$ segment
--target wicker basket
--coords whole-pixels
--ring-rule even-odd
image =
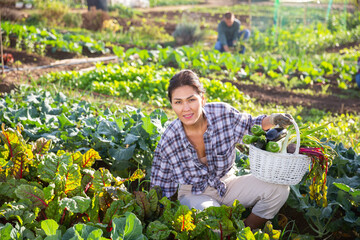
[[[299,183],[304,175],[307,171],[311,162],[310,158],[305,155],[299,154],[300,142],[300,136],[299,129],[295,121],[293,119],[292,122],[295,128],[297,137],[296,148],[294,154],[286,153],[274,153],[262,150],[250,144],[249,158],[250,164],[250,168],[252,175],[263,181],[271,183],[289,185],[295,185]]]

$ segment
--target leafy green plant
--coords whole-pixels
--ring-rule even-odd
[[[326,207],[318,206],[315,201],[310,199],[310,195],[302,185],[291,186],[291,193],[287,203],[291,207],[295,208],[299,211],[304,213],[304,216],[312,230],[318,235],[316,236],[322,238],[340,230],[353,236],[360,229],[359,218],[356,214],[359,202],[357,189],[359,185],[359,179],[353,170],[359,168],[359,157],[352,148],[347,149],[340,143],[329,142],[328,145],[336,151],[337,155],[334,159],[331,167],[328,172],[327,183],[328,190],[327,199],[328,203]],[[354,192],[349,191],[352,188]]]
[[[64,16],[69,10],[68,6],[60,1],[54,0],[56,1],[42,1],[38,3],[38,8],[40,9],[41,15],[44,19],[45,18],[47,23],[52,25],[54,26],[62,24],[61,20]]]
[[[144,172],[139,169],[134,172],[131,177],[125,179],[114,176],[108,169],[103,168],[93,169],[95,162],[101,159],[95,150],[91,149],[83,154],[79,151],[72,153],[61,150],[56,154],[48,152],[51,147],[51,141],[41,138],[30,144],[26,143],[21,134],[22,127],[18,125],[17,129],[5,128],[3,123],[2,127],[0,147],[0,194],[1,198],[0,219],[6,220],[10,225],[0,225],[0,236],[9,237],[9,231],[21,238],[33,238],[41,236],[49,239],[70,238],[76,236],[95,239],[104,239],[108,236],[112,239],[124,239],[132,237],[139,239],[146,239],[143,231],[152,238],[166,239],[170,234],[179,239],[202,239],[206,236],[216,236],[215,231],[219,231],[221,238],[233,236],[239,231],[240,237],[245,224],[240,220],[244,207],[236,200],[232,206],[212,207],[202,212],[198,212],[176,202],[172,202],[165,197],[161,199],[161,192],[159,188],[154,188],[147,192],[143,191],[128,192],[124,183],[135,181],[144,177]],[[146,231],[143,227],[143,223],[147,224]],[[40,226],[43,231],[39,231]],[[260,233],[265,236],[268,234]]]
[[[11,38],[14,37],[15,39],[16,48],[23,49],[33,52],[44,54],[46,46],[50,46],[52,47],[51,51],[55,52],[57,50],[68,52],[73,52],[81,54],[83,52],[83,48],[85,48],[91,53],[99,52],[102,53],[106,53],[110,51],[105,47],[105,43],[101,41],[96,41],[86,36],[69,33],[62,34],[52,29],[49,30],[37,28],[33,26],[28,26],[16,24],[12,24],[8,22],[2,22],[2,27],[4,28],[6,36],[4,40],[5,45],[11,45]]]
[[[137,12],[133,9],[129,7],[127,7],[121,4],[115,4],[109,7],[109,11],[116,11],[118,13],[119,17],[124,18],[132,18],[136,13]]]
[[[173,38],[174,37],[177,44],[180,45],[191,44],[197,41],[198,41],[202,40],[204,36],[204,32],[201,31],[199,25],[196,23],[187,22],[183,22],[178,24],[173,34]]]
[[[83,20],[81,15],[74,13],[66,13],[63,18],[63,20],[65,24],[66,27],[76,28],[80,28],[81,27],[83,23],[82,22]]]
[[[114,96],[120,96],[124,98],[133,99],[137,98],[142,101],[159,106],[169,106],[169,102],[167,99],[167,91],[168,81],[175,72],[174,69],[165,68],[159,69],[154,66],[147,66],[133,67],[124,62],[123,66],[117,65],[98,66],[95,70],[80,74],[76,72],[62,72],[52,73],[44,77],[43,80],[62,84],[66,86],[76,87]],[[207,92],[207,97],[209,101],[223,101],[237,105],[241,102],[250,102],[250,99],[240,92],[231,83],[222,83],[219,81],[202,78],[201,80]],[[146,62],[150,57],[148,51],[144,50],[136,53],[140,61]],[[131,56],[133,52],[128,51],[124,54]]]

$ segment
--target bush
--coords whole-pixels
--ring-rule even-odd
[[[15,10],[8,8],[2,8],[1,11],[1,20],[4,21],[11,21],[18,22],[26,18],[26,16],[23,12]]]
[[[72,13],[66,13],[64,16],[63,20],[65,24],[65,26],[70,27],[76,28],[80,28],[82,26],[83,22],[82,16],[78,14]]]
[[[94,8],[90,8],[92,9],[88,12],[82,14],[83,23],[82,27],[89,30],[97,31],[102,30],[104,21],[110,19],[109,15],[105,12],[101,10],[97,10]]]
[[[47,19],[43,18],[44,17],[40,15],[42,14],[38,14],[34,13],[36,14],[31,14],[26,20],[25,22],[27,25],[31,25],[41,27],[46,27],[47,25]]]
[[[202,40],[204,37],[204,32],[202,31],[197,23],[183,22],[184,23],[179,23],[176,27],[175,31],[174,31],[173,35],[177,44],[179,45],[190,44],[194,43],[194,42]]]
[[[66,4],[63,3],[59,1],[48,1],[44,2],[39,2],[40,15],[44,18],[47,19],[47,23],[51,25],[60,25],[64,16],[68,11],[69,9]]]

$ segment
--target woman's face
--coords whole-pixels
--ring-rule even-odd
[[[202,116],[202,108],[205,103],[205,98],[203,95],[199,95],[196,91],[192,86],[181,86],[172,91],[172,98],[171,105],[176,114],[181,121],[185,126],[190,126],[196,124]]]

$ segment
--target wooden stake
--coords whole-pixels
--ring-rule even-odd
[[[4,74],[4,66],[3,51],[2,36],[1,20],[1,11],[0,14],[0,42],[1,58],[2,70],[2,74]]]

